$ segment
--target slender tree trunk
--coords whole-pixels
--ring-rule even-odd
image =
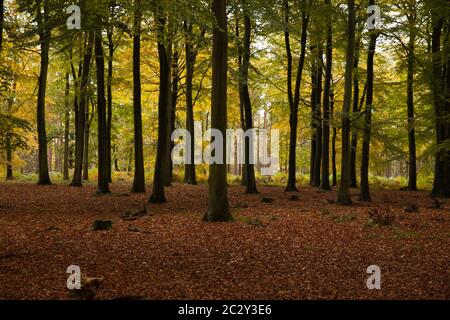
[[[409,31],[408,56],[407,92],[407,103],[408,125],[408,143],[409,149],[408,178],[408,191],[417,191],[417,176],[416,153],[415,130],[414,98],[414,72],[415,74],[414,66],[415,44],[415,17],[413,20],[409,19],[410,26]]]
[[[354,89],[353,94],[353,109],[352,107],[353,118],[359,110],[359,96],[360,92],[359,81],[359,73],[358,69],[359,65],[360,47],[361,43],[361,36],[359,33],[356,41],[356,45],[354,61],[353,80],[353,85]],[[358,137],[357,129],[352,122],[351,135],[351,143],[350,166],[350,188],[358,188],[356,164],[357,155]]]
[[[336,152],[337,132],[337,128],[334,123],[333,125],[332,148],[332,175],[333,173],[332,181],[332,186],[336,186],[338,185],[337,174],[337,169]],[[334,122],[334,91],[335,90],[331,89],[330,100],[330,110],[331,116]]]
[[[316,80],[315,89],[315,104],[314,119],[315,125],[316,147],[314,158],[314,167],[313,182],[313,186],[320,187],[321,183],[321,168],[323,147],[322,134],[322,124],[321,117],[322,119],[321,108],[322,84],[323,61],[322,60],[323,52],[323,48],[322,43],[318,43],[318,49],[316,58],[317,60],[315,73],[316,71],[315,82]]]
[[[238,18],[236,18],[236,26],[235,31],[236,39],[236,43],[238,54],[237,60],[238,64],[239,72],[242,68],[243,49],[240,38],[240,23]],[[243,97],[241,81],[241,75],[239,75],[238,83],[239,101],[240,119],[241,129],[245,132],[245,115]],[[241,167],[241,185],[246,187],[247,183],[246,169],[245,163]]]
[[[350,116],[352,97],[352,81],[354,56],[355,38],[355,4],[354,0],[347,0],[348,12],[347,38],[346,61],[345,75],[344,98],[342,117],[342,148],[341,171],[341,177],[338,198],[339,204],[346,205],[352,203],[350,193],[350,133],[351,129]]]
[[[83,180],[88,181],[89,179],[89,153],[90,131],[92,119],[93,114],[90,118],[89,111],[89,106],[87,106],[86,110],[85,119],[86,123],[85,128],[84,139],[84,143],[83,164]]]
[[[333,48],[332,27],[331,18],[327,22],[326,56],[325,79],[324,87],[323,108],[322,133],[323,140],[322,151],[322,176],[320,189],[325,190],[331,190],[329,175],[329,156],[330,152],[329,148],[330,140],[330,99],[331,93],[332,71],[333,52]],[[325,0],[325,4],[331,9],[331,0]]]
[[[143,153],[142,119],[141,102],[140,55],[140,32],[141,26],[140,0],[135,0],[135,7],[133,45],[133,99],[134,121],[134,142],[135,162],[133,186],[131,191],[135,193],[142,193],[146,191],[145,184],[144,162]]]
[[[111,169],[112,165],[111,156],[112,118],[112,103],[113,99],[112,94],[112,86],[113,68],[114,50],[113,35],[112,30],[107,31],[108,43],[108,50],[109,54],[108,59],[107,85],[107,120],[106,124],[107,128],[107,134],[106,145],[107,143],[106,152],[106,156],[107,160],[106,161],[108,165],[107,168],[107,174],[109,182],[112,182],[112,171]]]
[[[227,118],[227,72],[228,68],[227,59],[228,48],[227,25],[226,0],[213,0],[212,5],[212,10],[217,22],[213,26],[212,80],[211,123],[212,128],[219,130],[222,134],[224,138],[223,145],[223,163],[219,164],[215,163],[210,165],[209,180],[209,189],[208,210],[204,217],[204,221],[227,221],[232,219],[229,207],[227,192],[227,178],[225,161],[226,159],[226,140]]]
[[[364,127],[362,151],[360,196],[359,201],[371,201],[369,182],[369,167],[370,147],[372,119],[373,97],[374,69],[374,59],[376,48],[377,32],[373,31],[370,35],[367,62],[367,77],[366,87],[367,89]],[[369,5],[375,5],[375,0],[369,0]]]
[[[48,152],[47,143],[47,139],[45,117],[45,103],[49,62],[49,57],[50,39],[51,35],[48,29],[48,0],[43,0],[43,7],[41,0],[37,0],[37,17],[39,32],[39,36],[41,52],[40,70],[37,103],[37,118],[38,146],[39,178],[38,184],[43,185],[50,185],[51,183],[49,174],[47,152]]]
[[[149,200],[151,203],[162,203],[166,202],[165,192],[164,190],[167,165],[163,162],[167,160],[166,152],[168,151],[167,145],[168,137],[168,127],[170,107],[170,61],[164,38],[164,27],[166,24],[165,19],[161,15],[161,8],[159,8],[158,16],[158,51],[160,70],[160,82],[158,108],[158,136],[157,151],[153,183],[153,192]]]
[[[97,74],[97,100],[98,128],[98,194],[105,194],[110,193],[109,186],[109,180],[107,174],[107,149],[106,151],[107,145],[106,141],[107,137],[106,122],[106,110],[105,87],[104,55],[102,46],[101,31],[99,27],[95,35],[95,50]]]
[[[284,0],[284,10],[286,27],[285,36],[285,43],[288,63],[287,74],[288,97],[290,108],[290,132],[289,155],[288,183],[286,189],[287,192],[297,192],[296,181],[296,152],[297,140],[298,118],[298,110],[300,98],[300,91],[304,62],[305,61],[307,37],[307,30],[309,22],[309,15],[306,14],[306,1],[301,1],[302,13],[302,28],[300,44],[301,48],[297,71],[294,93],[292,89],[292,56],[290,43],[289,24],[289,8],[288,1]]]
[[[246,0],[243,1],[244,13],[244,30],[243,53],[243,58],[240,73],[242,99],[244,110],[245,130],[253,130],[253,119],[251,103],[249,92],[248,78],[248,74],[250,62],[250,52],[251,30],[251,21],[248,10]],[[245,154],[246,189],[246,194],[258,194],[255,175],[254,166],[251,162],[251,156],[253,153],[253,136],[249,139],[244,138]]]
[[[85,114],[88,103],[88,91],[90,68],[92,58],[92,54],[94,38],[94,35],[91,31],[88,35],[87,45],[86,45],[82,68],[81,81],[79,93],[80,96],[78,106],[76,120],[75,147],[75,162],[73,180],[72,178],[71,186],[82,186],[82,171],[83,165],[84,139],[86,120]]]
[[[185,41],[186,70],[185,94],[186,102],[186,127],[191,137],[190,146],[190,163],[185,164],[185,173],[184,182],[193,185],[197,185],[195,167],[194,158],[195,160],[195,137],[193,103],[193,83],[194,69],[196,57],[196,53],[193,46],[192,41],[193,34],[192,33],[192,24],[187,22],[184,23],[186,36]]]
[[[13,175],[12,158],[13,160],[12,154],[13,154],[12,150],[11,141],[11,136],[9,132],[6,135],[6,147],[5,145],[6,151],[6,180],[12,180],[14,179]]]
[[[169,134],[170,138],[175,129],[176,115],[176,109],[178,100],[179,88],[178,89],[179,81],[179,53],[178,49],[174,45],[172,53],[172,82],[171,80],[172,88],[171,106],[170,113],[170,119]],[[169,159],[170,163],[169,168],[169,175],[170,181],[174,180],[173,170],[174,166],[171,155],[174,147],[175,147],[175,143],[170,139]]]
[[[69,108],[70,108],[69,104],[70,94],[70,81],[69,74],[67,71],[66,76],[65,98],[65,102],[64,125],[64,149],[63,172],[63,179],[65,180],[69,180],[69,144],[70,122],[70,112]]]
[[[117,155],[117,148],[115,143],[113,144],[112,145],[112,149],[114,157],[114,169],[116,172],[120,172],[121,171],[119,167]]]
[[[439,15],[436,8],[431,8],[432,22],[432,65],[433,63],[431,84],[433,99],[433,105],[435,114],[436,130],[436,145],[440,145],[446,138],[445,131],[444,116],[445,116],[443,96],[444,88],[442,81],[443,67],[442,61],[441,40],[443,20]],[[447,189],[448,181],[446,181],[445,167],[446,163],[446,152],[439,147],[435,157],[435,174],[432,195],[450,197],[449,190]]]

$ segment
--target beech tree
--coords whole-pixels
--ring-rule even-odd
[[[210,163],[209,172],[209,189],[208,210],[204,217],[204,221],[227,221],[232,219],[229,207],[227,191],[227,177],[225,161],[226,157],[226,139],[227,117],[227,96],[228,44],[227,25],[226,0],[213,0],[212,5],[212,10],[215,21],[213,24],[213,41],[212,64],[212,82],[211,105],[211,126],[221,132],[224,138],[223,145],[223,163]]]

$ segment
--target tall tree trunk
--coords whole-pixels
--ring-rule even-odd
[[[353,82],[354,91],[353,92],[353,109],[352,107],[353,118],[359,110],[359,96],[360,92],[359,81],[359,62],[361,39],[361,35],[358,31],[358,36],[356,42],[355,55],[354,59]],[[350,188],[358,188],[356,164],[357,155],[358,137],[357,129],[352,122],[351,133],[351,143],[350,166]]]
[[[63,180],[69,180],[69,145],[70,123],[70,112],[69,108],[70,108],[69,104],[70,96],[70,81],[69,72],[67,72],[66,75],[65,98],[65,102],[64,123],[64,149],[63,172]]]
[[[436,130],[436,144],[438,147],[435,158],[435,173],[433,189],[432,193],[437,196],[450,196],[450,192],[448,189],[449,179],[446,179],[446,153],[440,145],[446,138],[444,121],[445,115],[443,96],[444,88],[442,80],[443,69],[441,45],[441,40],[443,21],[437,7],[431,7],[432,25],[432,66],[432,75],[431,84],[433,99],[433,104],[435,116]]]
[[[79,93],[80,96],[78,106],[76,120],[75,145],[75,158],[74,173],[71,186],[82,186],[82,170],[83,166],[84,140],[86,121],[85,113],[88,103],[88,91],[90,68],[92,57],[92,53],[94,42],[94,36],[93,31],[89,33],[84,55],[82,68],[81,81]]]
[[[142,193],[146,191],[145,186],[144,160],[143,155],[142,117],[141,104],[140,54],[140,35],[141,23],[140,0],[135,0],[135,6],[133,44],[133,99],[134,121],[134,144],[135,160],[134,177],[132,189],[132,192],[137,193]]]
[[[331,92],[332,72],[333,50],[332,24],[330,18],[327,22],[326,57],[325,78],[324,88],[323,105],[322,135],[323,140],[322,151],[322,176],[320,188],[323,190],[331,190],[329,175],[329,156],[330,152],[329,148],[330,140],[330,100]],[[325,0],[325,3],[330,10],[331,8],[331,0]]]
[[[322,134],[322,126],[321,119],[322,117],[321,110],[322,82],[323,64],[322,58],[323,54],[323,46],[320,41],[317,48],[316,58],[315,81],[315,96],[314,103],[315,101],[314,116],[315,131],[316,141],[316,146],[314,158],[313,186],[320,187],[321,183],[321,168],[323,147]]]
[[[106,122],[106,110],[105,87],[105,78],[104,55],[102,45],[101,30],[98,28],[95,35],[95,50],[97,74],[97,100],[98,128],[98,187],[97,194],[105,194],[110,193],[109,186],[109,180],[107,174],[107,162],[106,164],[107,156],[107,145],[106,141],[107,137]]]
[[[249,92],[248,78],[248,74],[250,62],[250,53],[251,31],[251,20],[249,14],[249,10],[247,1],[243,0],[244,16],[244,34],[242,63],[240,71],[240,77],[241,87],[240,92],[242,95],[242,99],[244,111],[245,129],[246,131],[253,130],[253,119],[251,103]],[[244,138],[245,155],[246,189],[246,194],[258,194],[255,175],[254,164],[251,163],[251,155],[253,155],[253,139],[253,134],[250,139]]]
[[[176,108],[178,100],[179,88],[178,89],[179,81],[179,52],[178,48],[174,44],[172,54],[172,82],[171,80],[172,88],[171,92],[172,94],[171,101],[170,118],[169,135],[170,137],[175,130],[176,114]],[[169,166],[169,178],[172,182],[174,178],[173,173],[174,165],[171,156],[169,156],[170,165]],[[175,142],[170,139],[170,144],[169,155],[171,155],[175,144]]]
[[[94,103],[92,100],[91,104],[92,108],[92,112],[90,115],[89,108],[89,104],[87,105],[85,118],[86,124],[85,123],[84,143],[83,164],[83,180],[88,181],[89,179],[89,154],[90,134],[90,130],[94,114]]]
[[[332,182],[332,186],[336,186],[338,185],[337,174],[337,169],[336,152],[337,132],[337,128],[335,124],[334,123],[334,117],[335,119],[334,112],[334,90],[332,87],[330,97],[330,111],[333,122],[333,126],[332,147],[332,175],[333,173]]]
[[[348,14],[347,37],[346,62],[345,73],[344,98],[342,117],[342,148],[341,171],[341,177],[338,198],[339,204],[346,205],[352,203],[349,189],[350,185],[350,133],[351,129],[350,116],[352,97],[352,86],[355,39],[355,4],[354,0],[347,0]]]
[[[116,172],[120,172],[121,171],[119,167],[117,155],[117,148],[115,142],[112,146],[114,157],[114,169]]]
[[[153,192],[149,200],[151,203],[162,203],[166,202],[165,193],[164,189],[167,165],[165,163],[167,160],[167,156],[166,152],[168,151],[167,143],[168,139],[168,130],[170,106],[170,61],[164,38],[164,28],[166,24],[165,18],[162,15],[161,8],[159,8],[158,17],[158,51],[160,71],[160,82],[158,108],[158,136],[157,151],[153,183]]]
[[[362,152],[361,171],[360,194],[359,201],[371,201],[369,182],[369,167],[370,147],[372,119],[373,97],[374,69],[374,58],[376,49],[377,33],[378,32],[372,31],[369,42],[367,62],[367,78],[366,86],[367,90],[364,127],[363,138]],[[369,0],[369,5],[375,5],[375,0]]]
[[[408,59],[407,84],[407,104],[408,126],[408,143],[409,149],[408,178],[408,191],[417,191],[417,176],[416,153],[415,128],[414,96],[414,72],[415,74],[414,66],[415,44],[416,33],[415,28],[415,16],[408,16],[409,26],[409,34],[408,53],[407,61]]]
[[[39,36],[41,52],[40,70],[37,103],[37,120],[38,142],[39,179],[38,184],[43,185],[47,185],[51,184],[49,173],[47,153],[48,152],[47,143],[47,139],[45,117],[45,105],[49,60],[50,38],[51,36],[48,24],[48,0],[43,0],[43,7],[41,0],[37,0],[36,11],[37,9],[37,17],[39,32]]]
[[[106,123],[107,131],[107,136],[106,143],[107,145],[106,150],[107,174],[109,182],[112,182],[112,172],[111,168],[112,168],[111,154],[112,120],[112,103],[113,99],[112,94],[112,87],[113,67],[114,51],[113,34],[112,30],[108,30],[107,34],[108,42],[108,53],[109,51],[108,60],[107,85],[107,119]]]
[[[306,12],[306,1],[301,1],[302,13],[302,28],[300,44],[301,48],[298,64],[294,93],[292,87],[292,55],[290,43],[289,24],[289,5],[287,0],[284,0],[284,10],[286,29],[284,34],[288,65],[287,70],[287,77],[288,97],[290,109],[290,132],[289,155],[288,183],[286,189],[287,192],[297,192],[296,181],[296,152],[297,140],[298,118],[298,110],[300,98],[300,91],[304,62],[305,61],[307,37],[307,30],[309,22],[309,16]]]
[[[195,138],[193,104],[193,83],[194,69],[196,57],[196,51],[195,51],[192,43],[193,39],[192,28],[192,24],[188,22],[184,22],[184,27],[186,35],[185,42],[186,70],[185,90],[186,106],[186,127],[191,137],[190,146],[190,163],[185,164],[185,171],[184,182],[188,184],[197,185],[194,158],[195,160]]]
[[[6,135],[6,141],[5,145],[6,153],[6,180],[12,180],[14,179],[13,175],[12,158],[13,160],[12,154],[13,154],[12,150],[11,141],[11,136],[10,132],[7,132]]]
[[[227,118],[227,78],[228,62],[227,64],[228,50],[227,21],[226,6],[226,0],[213,0],[212,5],[212,9],[216,22],[213,26],[212,80],[211,109],[211,127],[220,131],[224,137],[223,146],[223,164],[214,163],[210,164],[209,179],[209,189],[208,210],[204,217],[204,221],[227,221],[232,219],[229,207],[227,192],[227,178],[225,161],[226,159],[226,140]]]

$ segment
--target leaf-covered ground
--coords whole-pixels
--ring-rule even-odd
[[[353,206],[334,205],[335,192],[323,193],[305,186],[294,201],[279,187],[261,187],[262,195],[244,195],[242,186],[230,187],[230,201],[235,221],[228,223],[205,223],[200,220],[207,205],[207,190],[205,186],[187,186],[178,184],[167,189],[169,203],[161,205],[147,205],[147,214],[132,221],[123,221],[122,216],[125,212],[142,210],[149,195],[128,194],[129,186],[125,184],[112,185],[112,195],[96,196],[94,186],[76,188],[60,185],[42,187],[30,184],[0,184],[0,299],[69,299],[66,270],[69,265],[79,265],[84,275],[105,278],[97,293],[96,299],[110,299],[131,296],[149,299],[359,299],[450,299],[450,204],[443,203],[441,209],[432,208],[436,204],[425,192],[373,191],[373,204],[355,202]],[[377,264],[382,270],[382,290],[368,290],[366,268]],[[376,214],[391,213],[396,217],[393,225],[380,227],[368,219],[369,211]],[[113,228],[108,231],[90,231],[94,220],[112,220]],[[418,206],[418,212],[406,212],[404,208]],[[263,203],[262,197],[274,199],[272,203]]]

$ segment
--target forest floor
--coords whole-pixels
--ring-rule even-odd
[[[242,186],[231,186],[229,196],[235,221],[228,223],[206,223],[201,220],[207,206],[207,186],[189,186],[177,184],[167,189],[168,204],[146,204],[149,195],[129,194],[129,184],[112,184],[112,195],[95,196],[95,187],[72,188],[64,185],[39,186],[32,184],[0,184],[0,299],[69,299],[66,268],[70,265],[79,265],[84,275],[104,278],[95,299],[112,299],[132,296],[149,299],[450,299],[450,203],[443,203],[441,209],[432,208],[435,203],[425,192],[373,191],[373,203],[358,202],[356,195],[352,206],[335,205],[336,191],[324,193],[310,187],[301,187],[298,199],[292,199],[280,187],[260,187],[261,195],[244,195]],[[378,264],[382,273],[381,290],[370,290],[366,287],[367,267]],[[368,219],[369,212],[392,213],[397,217],[391,226],[378,226]],[[94,220],[111,220],[114,226],[108,231],[91,231]],[[124,212],[143,209],[147,205],[147,214],[131,221],[121,219]],[[418,206],[418,212],[404,212],[414,206]],[[271,198],[272,203],[264,203],[262,197]]]

